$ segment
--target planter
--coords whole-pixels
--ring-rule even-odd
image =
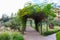
[[[49,26],[50,29],[54,29],[54,24],[52,23],[50,23]]]

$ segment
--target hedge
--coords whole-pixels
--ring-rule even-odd
[[[24,40],[23,36],[21,36],[23,35],[18,32],[3,32],[1,33],[0,34],[0,40]]]
[[[60,30],[53,30],[55,31],[51,31],[43,32],[42,35],[46,36],[59,32]]]
[[[56,40],[60,40],[60,32],[59,32],[57,33],[56,34]]]

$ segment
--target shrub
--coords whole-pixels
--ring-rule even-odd
[[[44,32],[43,35],[45,36],[53,34],[59,31],[60,31],[60,30],[56,30],[52,31]]]
[[[49,32],[44,32],[43,34],[44,36],[53,34],[55,32],[51,31],[47,31]]]
[[[20,36],[20,33],[15,32],[11,35],[13,36],[13,40],[24,40],[24,38],[23,38],[21,34]]]
[[[23,36],[18,32],[4,32],[0,33],[0,40],[24,40]]]
[[[0,33],[0,40],[10,40],[11,38],[8,32],[4,32]]]
[[[13,20],[9,20],[9,21],[4,23],[5,28],[6,27],[11,27],[9,28],[16,30],[17,28],[19,32],[20,31],[20,27],[19,23],[18,23]]]
[[[60,40],[60,32],[59,32],[57,33],[56,34],[56,40]]]
[[[54,25],[60,26],[60,21],[55,21],[57,20],[53,21]]]
[[[8,21],[9,22],[5,22],[3,25],[6,27],[10,27],[11,23]]]

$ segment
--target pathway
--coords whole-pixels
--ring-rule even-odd
[[[56,37],[55,36],[57,35],[53,34],[49,36],[43,36],[41,35],[37,32],[31,27],[27,27],[26,30],[25,34],[24,35],[24,39],[27,40],[56,40]]]

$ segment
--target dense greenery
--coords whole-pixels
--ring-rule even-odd
[[[60,21],[55,21],[57,20],[53,21],[54,25],[56,25],[60,26]]]
[[[56,30],[52,31],[44,32],[43,35],[45,36],[53,34],[59,32],[60,30]]]
[[[47,19],[48,21],[48,18],[53,17],[55,17],[56,16],[54,11],[53,8],[52,4],[53,5],[52,3],[48,4],[44,4],[40,5],[42,4],[37,4],[27,3],[24,7],[23,9],[19,9],[17,13],[17,17],[20,21],[22,25],[22,31],[24,31],[26,27],[26,24],[27,18],[31,18],[35,21],[35,25],[36,27],[35,28],[37,32],[38,30],[38,25],[40,22],[41,26],[41,32],[42,30],[42,20]]]
[[[3,14],[1,20],[1,21],[6,22],[10,19],[9,16],[8,16],[5,14]]]
[[[22,16],[29,15],[37,13],[40,13],[41,11],[44,12],[45,15],[47,16],[51,16],[55,17],[56,15],[54,13],[52,4],[44,4],[43,6],[41,5],[28,3],[27,6],[26,5],[23,9],[19,9],[18,11],[18,15],[21,19],[22,18],[24,17]]]
[[[3,32],[1,33],[0,34],[0,40],[24,40],[23,36],[21,36],[23,35],[18,32]]]
[[[11,27],[9,28],[16,30],[17,28],[19,32],[20,30],[20,26],[21,26],[19,22],[18,23],[14,17],[13,19],[11,19],[8,21],[4,23],[5,28],[6,27]]]
[[[56,34],[56,40],[60,40],[60,32],[59,32],[57,33]]]

